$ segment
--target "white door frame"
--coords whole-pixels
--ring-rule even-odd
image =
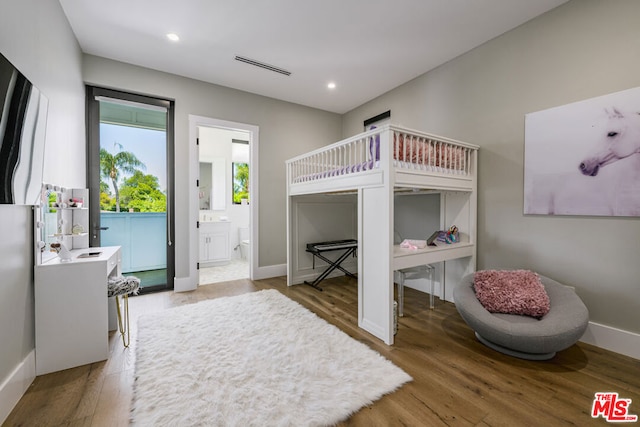
[[[199,207],[198,190],[196,183],[199,178],[199,164],[197,140],[198,136],[198,127],[210,127],[236,131],[249,132],[250,143],[249,178],[250,210],[249,222],[250,234],[249,272],[251,281],[257,276],[259,247],[258,236],[258,203],[259,199],[258,178],[258,162],[259,126],[193,115],[189,114],[189,222],[189,283],[181,282],[179,286],[177,281],[174,288],[176,292],[195,290],[198,285],[198,273],[197,265],[199,258],[199,238],[197,224],[199,217]]]

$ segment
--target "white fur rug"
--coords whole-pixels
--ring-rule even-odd
[[[275,290],[266,290],[233,297],[220,298],[140,316],[138,324],[132,421],[135,425],[154,426],[317,426],[334,424],[412,379],[409,375],[374,351]]]

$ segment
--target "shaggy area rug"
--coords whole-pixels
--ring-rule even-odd
[[[138,324],[132,421],[137,426],[318,426],[335,424],[412,379],[408,374],[365,345],[353,339],[300,305],[275,290],[267,290],[211,300],[140,316]]]

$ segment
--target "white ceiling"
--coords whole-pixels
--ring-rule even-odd
[[[565,2],[566,0],[297,0],[59,0],[83,51],[83,52],[338,113],[346,112]],[[236,54],[290,71],[289,77],[235,61]],[[181,37],[179,42],[169,42],[165,35],[173,31]],[[326,84],[334,81],[337,87],[330,91]]]

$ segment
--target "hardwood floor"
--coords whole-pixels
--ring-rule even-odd
[[[274,288],[313,311],[354,338],[365,343],[411,375],[415,379],[395,392],[362,409],[339,425],[344,426],[433,426],[437,425],[508,426],[605,425],[603,418],[592,419],[590,413],[595,392],[617,392],[621,398],[632,399],[629,413],[640,414],[640,361],[581,343],[559,353],[551,361],[531,362],[505,356],[480,344],[458,314],[453,304],[438,301],[435,310],[428,309],[428,295],[408,288],[405,294],[405,316],[399,320],[399,329],[394,346],[388,346],[357,327],[357,283],[345,277],[323,281],[323,293],[304,285],[287,288],[284,277],[259,281],[240,280],[199,287],[196,291],[185,293],[166,292],[130,298],[132,345],[126,350],[118,335],[110,335],[111,355],[106,361],[37,377],[2,426],[128,426],[133,384],[135,356],[136,317],[142,314],[212,298]]]

